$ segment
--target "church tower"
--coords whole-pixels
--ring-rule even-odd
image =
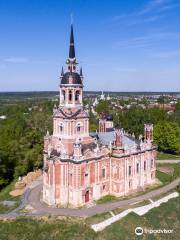
[[[63,143],[67,155],[72,155],[73,151],[74,142],[78,139],[82,142],[89,142],[89,122],[88,113],[84,110],[83,105],[83,78],[82,67],[78,73],[77,68],[77,62],[75,52],[74,36],[73,29],[73,25],[71,24],[70,38],[69,55],[66,61],[67,70],[64,74],[63,66],[62,69],[60,79],[60,93],[59,108],[55,107],[53,113],[54,111],[53,118],[53,136],[57,137],[62,145]]]
[[[77,192],[82,195],[83,194],[79,190],[75,189],[74,184],[77,180],[78,175],[76,172],[81,170],[80,165],[76,166],[83,160],[83,148],[94,141],[92,137],[89,134],[89,118],[88,113],[83,106],[83,77],[82,68],[77,72],[77,62],[75,52],[73,25],[71,24],[70,36],[69,55],[66,61],[66,71],[62,68],[60,77],[59,94],[59,105],[54,107],[53,112],[53,132],[51,136],[48,131],[44,139],[44,152],[43,195],[43,200],[50,205],[61,204],[66,205],[70,202],[77,201],[76,197]],[[82,196],[81,197],[78,201],[82,201]]]
[[[82,79],[83,81],[82,69],[81,67],[80,73],[77,73],[76,69],[78,64],[76,59],[75,52],[74,38],[73,29],[73,25],[71,25],[70,41],[69,52],[69,56],[66,62],[68,71],[64,74],[64,71],[62,67],[62,70],[60,78],[61,79],[60,88],[60,104],[59,102],[60,107],[64,107],[73,108],[82,107],[82,102],[83,86]]]

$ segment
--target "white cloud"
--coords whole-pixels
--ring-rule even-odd
[[[152,0],[148,2],[142,10],[137,13],[140,15],[145,14],[153,11],[162,6],[164,6],[164,4],[166,4],[170,1],[168,0]]]
[[[166,5],[162,7],[157,11],[162,12],[167,11],[175,8],[179,8],[180,7],[180,3],[176,3],[172,4]]]
[[[56,62],[52,62],[44,60],[34,60],[23,57],[9,57],[11,58],[7,58],[3,60],[4,62],[9,63],[18,64],[22,63],[23,64],[28,64],[26,63],[31,64],[38,64],[42,65],[51,64],[56,64],[54,65],[60,64]]]
[[[163,40],[167,41],[168,40],[176,40],[180,39],[180,33],[176,32],[157,32],[159,33],[154,33],[147,35],[139,36],[123,40],[116,42],[116,44],[112,47],[116,48],[118,47],[131,48],[140,48],[152,46],[162,41]]]
[[[14,63],[26,63],[30,61],[26,58],[22,57],[11,57],[3,60],[5,61],[3,62]]]
[[[126,14],[122,14],[114,16],[106,21],[112,23],[110,22],[124,23],[128,25],[133,25],[138,24],[151,22],[159,20],[159,19],[163,17],[159,14],[162,12],[168,11],[172,9],[180,7],[180,3],[174,3],[173,0],[150,0],[152,1],[148,1],[147,3],[142,9],[138,10],[138,9],[133,12],[128,13]],[[155,14],[154,16],[152,15]]]
[[[158,20],[164,16],[157,15],[155,16],[144,18],[137,19],[130,21],[132,22],[128,22],[130,23],[126,25],[134,25],[144,23],[154,22]]]

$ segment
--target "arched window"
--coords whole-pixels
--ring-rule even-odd
[[[129,176],[131,176],[132,172],[132,168],[133,167],[129,166]]]
[[[61,122],[59,129],[60,127],[60,133],[64,132],[63,131],[63,124]]]
[[[69,94],[69,101],[72,101],[72,91],[70,89]]]
[[[77,126],[77,132],[80,132],[81,128],[79,123]]]
[[[146,171],[146,161],[144,161],[144,171]]]
[[[75,94],[75,101],[78,101],[79,99],[80,92],[78,91],[76,91]]]
[[[65,90],[62,90],[63,101],[64,100],[65,102]]]
[[[152,158],[151,160],[151,168],[153,168],[154,164],[154,162]]]
[[[102,173],[102,177],[105,178],[105,168],[103,166]]]
[[[136,173],[139,173],[139,163],[137,163],[136,166]]]

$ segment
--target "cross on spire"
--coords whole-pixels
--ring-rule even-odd
[[[70,16],[71,18],[71,26],[73,23],[73,16],[72,12]]]

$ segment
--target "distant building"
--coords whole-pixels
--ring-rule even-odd
[[[97,98],[96,97],[93,103],[93,106],[96,107],[97,106],[99,102]]]
[[[105,100],[105,96],[103,92],[103,90],[100,97],[100,100]]]
[[[0,118],[0,120],[4,120],[8,118],[7,117],[6,115],[1,115]]]
[[[44,139],[44,155],[43,178],[43,201],[50,205],[54,205],[78,207],[91,202],[109,194],[119,197],[127,195],[140,190],[146,186],[154,183],[155,179],[156,163],[155,165],[156,148],[153,144],[153,124],[146,124],[144,127],[144,138],[137,139],[133,136],[126,134],[123,129],[113,129],[113,120],[110,115],[100,119],[100,131],[93,136],[89,132],[89,116],[83,105],[83,90],[84,82],[82,68],[79,73],[76,70],[77,61],[76,61],[74,44],[73,27],[71,25],[71,30],[69,56],[66,62],[67,66],[67,73],[62,69],[61,75],[59,105],[53,109],[53,133],[51,136],[48,131]]]
[[[111,99],[109,93],[106,99],[109,101]]]
[[[171,103],[167,104],[169,103],[165,104],[158,104],[158,107],[161,109],[163,109],[167,111],[175,111],[176,107],[176,105],[174,104],[169,104]]]
[[[112,132],[114,130],[113,119],[112,115],[106,114],[102,114],[100,115],[99,124],[99,131],[100,133],[104,132],[102,133],[108,132]]]

